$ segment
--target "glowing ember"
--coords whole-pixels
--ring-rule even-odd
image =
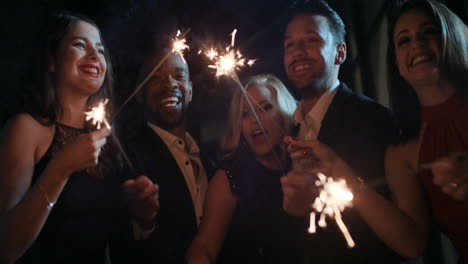
[[[351,207],[352,205],[353,195],[347,187],[345,180],[334,181],[332,178],[328,177],[321,173],[318,173],[319,180],[316,181],[316,186],[322,188],[319,195],[312,204],[312,208],[318,213],[320,213],[320,218],[318,223],[320,227],[326,227],[326,223],[325,219],[327,215],[335,219],[338,226],[342,232],[347,242],[349,247],[354,247],[355,243],[350,235],[346,226],[342,220],[341,213],[346,207]],[[309,233],[316,233],[315,218],[315,212],[313,211],[310,215],[310,220]]]
[[[210,60],[214,61],[214,65],[209,65],[210,68],[216,69],[216,76],[218,77],[224,75],[233,75],[237,69],[238,70],[246,65],[251,66],[255,63],[255,60],[248,60],[244,58],[240,51],[234,49],[235,37],[237,30],[235,29],[231,34],[232,36],[231,41],[231,45],[226,47],[224,52],[219,52],[213,48],[204,53]]]
[[[172,52],[174,53],[178,53],[184,61],[185,63],[185,60],[183,54],[186,49],[187,49],[188,51],[189,47],[186,43],[186,39],[183,37],[181,37],[181,33],[178,29],[176,37],[171,41],[173,41],[172,46]]]
[[[218,52],[214,49],[212,48],[204,54],[210,59],[211,60],[212,60],[216,57],[218,56]]]
[[[234,47],[235,41],[235,36],[237,32],[237,28],[236,30],[235,28],[231,34],[231,46]]]
[[[105,116],[105,106],[108,102],[110,100],[106,99],[103,101],[99,102],[98,106],[94,107],[89,111],[85,113],[86,117],[86,121],[92,120],[92,124],[96,126],[98,130],[99,129],[100,129],[102,124],[104,124],[108,130],[109,128],[110,130],[110,125],[107,120]]]

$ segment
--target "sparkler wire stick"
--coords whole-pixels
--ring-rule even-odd
[[[97,106],[92,107],[90,111],[86,112],[85,113],[85,119],[86,121],[90,121],[98,130],[100,129],[102,124],[104,124],[106,128],[110,130],[112,128],[106,118],[105,107],[105,105],[110,101],[107,99],[104,100],[99,102]],[[130,161],[127,155],[115,134],[110,133],[117,147],[121,153],[123,157],[129,166],[132,170],[134,169],[133,165]]]
[[[286,131],[269,115],[267,115],[267,116],[274,125],[285,135],[286,135]],[[254,99],[248,91],[246,91],[247,94],[253,103],[257,106],[265,113],[266,113],[266,110],[255,100]]]
[[[350,234],[347,228],[342,219],[340,211],[335,207],[333,208],[335,215],[335,220],[345,238],[349,247],[351,248],[355,246],[355,243]]]
[[[134,171],[134,167],[128,156],[125,151],[119,140],[115,134],[111,134],[112,137],[117,147],[121,153],[124,159],[128,165],[131,169],[133,171]]]
[[[244,87],[238,77],[235,71],[233,71],[230,75],[236,84],[238,85],[242,92],[244,97],[246,100],[250,109],[256,120],[259,126],[261,131],[265,137],[270,147],[273,151],[275,158],[278,162],[282,171],[286,171],[285,170],[281,161],[273,147],[273,145],[270,138],[266,132],[263,125],[260,120],[246,91]]]
[[[239,79],[236,73],[236,69],[239,69],[247,64],[247,65],[252,66],[255,60],[246,60],[239,51],[234,49],[235,40],[235,36],[237,32],[237,29],[233,29],[235,30],[231,34],[231,44],[225,48],[225,53],[220,54],[217,50],[212,48],[205,53],[205,54],[210,60],[214,60],[214,65],[210,65],[207,67],[212,68],[217,70],[215,76],[218,77],[224,75],[230,76],[233,80],[238,86],[241,90],[244,97],[247,103],[259,126],[262,133],[271,149],[274,150],[273,145],[270,138],[266,132],[263,125],[260,120],[258,116],[248,95],[246,90]],[[282,171],[284,171],[283,165],[280,159],[275,151],[273,151],[274,156],[278,163]]]
[[[146,77],[135,89],[132,93],[123,103],[115,113],[113,117],[111,118],[110,123],[114,122],[116,117],[128,103],[143,87],[152,76],[162,65],[173,52],[178,53],[180,56],[181,52],[179,51],[174,49],[174,47],[169,51],[165,55],[159,62]],[[187,34],[191,31],[190,27],[189,29],[184,32],[184,33],[177,37],[177,39],[184,39]],[[182,58],[183,60],[183,56],[181,56]]]

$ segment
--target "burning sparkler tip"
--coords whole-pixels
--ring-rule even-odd
[[[175,38],[173,39],[172,44],[172,52],[175,53],[179,54],[183,61],[185,62],[184,56],[184,52],[185,50],[189,50],[189,46],[186,44],[186,40],[185,37],[181,36],[181,32],[182,31],[178,30]]]
[[[327,224],[325,219],[327,215],[334,218],[337,224],[347,241],[348,247],[353,248],[355,244],[350,235],[346,226],[342,220],[341,213],[345,208],[352,206],[353,195],[346,186],[346,181],[342,180],[334,181],[330,176],[330,178],[321,173],[317,174],[318,179],[315,183],[316,186],[322,188],[319,195],[311,206],[318,213],[320,213],[320,218],[318,224],[321,227],[326,227]],[[311,214],[311,219],[309,229],[308,231],[315,230],[315,213],[314,210]],[[312,217],[314,220],[312,223]]]
[[[91,108],[91,110],[87,112],[85,112],[85,118],[86,122],[91,120],[92,124],[96,126],[97,129],[100,129],[103,123],[106,128],[110,130],[111,128],[106,118],[105,106],[109,101],[110,100],[106,99],[100,102],[99,102],[97,106]]]
[[[216,49],[212,48],[208,50],[205,54],[210,60],[214,61],[214,64],[207,67],[217,69],[215,76],[218,77],[224,75],[234,76],[236,70],[238,70],[246,65],[251,66],[255,63],[256,59],[247,59],[243,57],[239,50],[234,50],[235,36],[238,29],[234,29],[232,33],[231,44],[225,48],[225,52],[219,53]]]

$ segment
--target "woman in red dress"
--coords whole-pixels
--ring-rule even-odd
[[[429,230],[429,211],[441,231],[452,241],[460,256],[459,263],[468,264],[468,153],[468,88],[468,31],[466,25],[452,12],[446,7],[438,2],[430,0],[409,0],[395,10],[389,25],[389,43],[388,56],[392,107],[401,128],[401,142],[388,148],[386,156],[386,178],[393,196],[393,203],[389,202],[370,188],[366,188],[368,183],[360,182],[357,174],[330,149],[316,141],[297,141],[290,139],[288,149],[292,159],[312,155],[319,160],[318,170],[332,177],[345,178],[354,194],[353,204],[368,224],[388,246],[405,258],[415,258],[421,255],[427,245]],[[287,185],[282,184],[286,197],[288,193]]]

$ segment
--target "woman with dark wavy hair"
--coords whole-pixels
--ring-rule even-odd
[[[34,82],[25,93],[26,99],[21,112],[10,119],[3,130],[0,146],[1,159],[0,164],[0,263],[104,263],[106,246],[113,216],[119,209],[121,196],[119,192],[121,182],[117,175],[119,160],[114,153],[112,141],[106,144],[106,138],[111,132],[105,128],[97,130],[85,122],[85,112],[100,100],[106,98],[112,99],[112,77],[110,60],[98,28],[92,21],[79,15],[62,13],[53,16],[42,34],[45,40],[42,46],[38,45],[39,54],[34,65]]]
[[[386,178],[393,196],[393,203],[384,199],[359,179],[359,175],[344,162],[333,150],[318,142],[294,142],[289,148],[292,158],[301,157],[306,149],[318,159],[320,171],[330,176],[346,179],[354,194],[353,204],[367,223],[385,244],[403,257],[413,259],[422,255],[427,244],[429,229],[428,211],[424,191],[429,196],[433,214],[442,231],[452,240],[460,255],[460,263],[468,263],[468,156],[462,152],[468,150],[468,103],[467,99],[468,57],[468,32],[465,24],[453,13],[443,5],[431,0],[410,0],[395,9],[389,25],[389,47],[388,54],[391,83],[392,106],[401,127],[401,142],[388,148],[386,154]]]
[[[390,175],[400,175],[406,178],[407,187],[395,186],[404,189],[417,186],[422,183],[423,189],[430,200],[431,212],[442,232],[450,238],[460,255],[460,263],[468,263],[468,188],[468,160],[466,152],[468,148],[468,30],[464,22],[445,6],[437,1],[429,0],[412,0],[404,3],[395,11],[390,22],[388,57],[391,92],[391,103],[401,128],[402,143],[388,151],[387,164]]]

